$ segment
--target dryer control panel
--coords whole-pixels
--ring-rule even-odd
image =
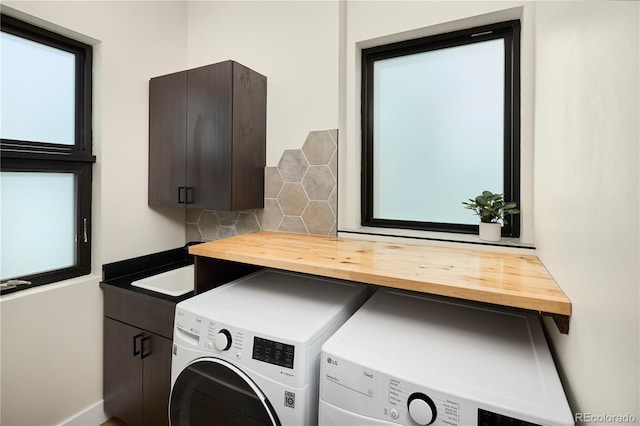
[[[513,413],[498,414],[493,411],[494,407],[478,407],[477,403],[432,389],[418,386],[411,382],[388,375],[322,352],[321,356],[320,379],[320,397],[322,401],[349,412],[399,425],[442,426],[491,425],[504,423],[495,423],[496,419],[509,420],[503,424],[533,426],[535,423],[508,416]]]
[[[413,384],[378,372],[356,364],[323,353],[321,360],[321,399],[331,404],[366,417],[384,420],[403,425],[441,425],[456,426],[460,425],[460,401],[433,391],[428,391]]]

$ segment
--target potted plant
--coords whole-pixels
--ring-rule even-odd
[[[520,213],[515,202],[504,202],[504,194],[495,194],[490,191],[484,191],[474,199],[469,199],[469,202],[462,202],[466,208],[474,211],[480,218],[479,235],[481,240],[490,241],[499,241],[501,233],[501,223],[508,224],[506,216]]]

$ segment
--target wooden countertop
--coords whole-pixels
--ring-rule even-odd
[[[571,314],[571,302],[554,280],[537,257],[532,255],[510,254],[464,249],[360,240],[337,237],[317,236],[266,231],[257,232],[191,246],[189,252],[193,255],[373,284],[390,287],[538,311],[557,317],[565,317],[568,333],[568,318]]]

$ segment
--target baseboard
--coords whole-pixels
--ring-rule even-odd
[[[57,426],[98,426],[107,421],[109,419],[104,412],[103,405],[104,400],[100,400],[87,408],[64,421]]]

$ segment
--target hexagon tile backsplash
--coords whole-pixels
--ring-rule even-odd
[[[265,203],[263,209],[239,211],[186,210],[186,241],[209,241],[256,231],[260,229],[309,234],[328,235],[336,235],[337,197],[337,130],[313,131],[309,133],[301,149],[285,150],[277,166],[265,167]]]

